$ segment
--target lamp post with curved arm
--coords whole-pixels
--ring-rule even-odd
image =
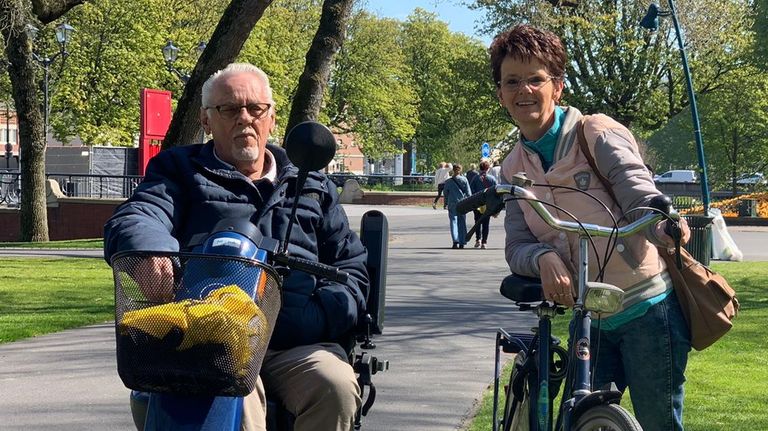
[[[43,89],[44,93],[44,139],[47,140],[49,124],[50,109],[49,92],[49,71],[50,67],[58,57],[65,59],[69,54],[65,48],[70,41],[74,28],[66,23],[62,23],[55,27],[55,36],[60,48],[53,56],[41,55],[35,52],[32,53],[33,59],[42,66],[44,73]],[[34,41],[39,30],[31,24],[27,24],[25,30],[30,40]]]
[[[185,87],[190,78],[190,72],[183,72],[177,69],[174,65],[177,59],[180,49],[174,45],[172,41],[169,39],[162,49],[163,57],[165,61],[167,70],[174,73],[181,81]],[[200,57],[207,46],[206,41],[200,41],[195,49],[195,53],[198,58]],[[204,129],[201,129],[200,136],[200,143],[205,143],[205,133]]]
[[[653,3],[649,6],[648,11],[640,23],[641,26],[652,31],[656,31],[659,26],[659,21],[658,17],[671,16],[673,21],[685,76],[691,111],[696,146],[700,171],[700,176],[703,206],[704,206],[704,215],[707,216],[710,204],[710,196],[708,186],[708,178],[702,136],[693,85],[682,38],[681,31],[676,13],[675,5],[673,0],[667,0],[669,8],[667,11],[662,10],[658,4]]]
[[[174,73],[182,82],[185,86],[190,78],[190,72],[183,72],[177,69],[174,65],[177,59],[180,49],[174,45],[172,41],[168,40],[166,44],[162,49],[163,57],[165,61],[167,70]],[[199,57],[205,49],[207,45],[205,41],[200,41],[195,49],[196,54]]]

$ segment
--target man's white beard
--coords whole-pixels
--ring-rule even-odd
[[[232,155],[234,159],[240,161],[255,162],[259,160],[260,156],[260,151],[258,147],[244,147],[242,148],[234,148],[232,151]]]

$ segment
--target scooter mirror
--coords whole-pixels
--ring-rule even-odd
[[[335,155],[336,149],[336,141],[331,131],[325,126],[319,123],[312,121],[307,121],[294,126],[289,132],[285,140],[285,149],[289,158],[294,165],[298,167],[300,171],[306,172],[319,170],[325,168]]]

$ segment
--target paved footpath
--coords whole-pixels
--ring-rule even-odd
[[[499,283],[508,272],[504,259],[502,218],[492,220],[489,249],[451,250],[446,211],[428,208],[375,206],[388,216],[390,235],[385,334],[377,338],[376,356],[391,360],[391,370],[373,377],[378,389],[378,398],[364,424],[364,429],[374,431],[423,431],[460,429],[466,417],[472,413],[474,404],[493,378],[493,342],[496,328],[519,329],[534,324],[533,316],[519,312],[498,293]],[[128,406],[128,392],[117,377],[114,354],[114,328],[108,323],[7,344],[0,346],[0,430],[71,430],[128,431],[133,429]],[[768,260],[768,254],[758,245],[768,239],[768,233],[761,228],[731,228],[737,242],[745,251],[747,260]],[[359,226],[360,215],[373,207],[346,206],[352,225]],[[0,249],[0,254],[23,254],[31,252]],[[97,250],[84,255],[100,256]]]

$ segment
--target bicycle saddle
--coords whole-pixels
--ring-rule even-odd
[[[540,302],[545,300],[543,290],[540,279],[515,274],[511,274],[504,278],[500,287],[500,293],[505,297],[515,302],[526,303]]]

